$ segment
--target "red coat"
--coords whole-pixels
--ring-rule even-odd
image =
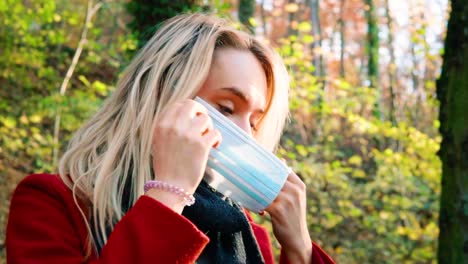
[[[27,177],[19,184],[12,198],[6,236],[7,263],[83,263],[86,251],[88,231],[79,210],[75,205],[71,192],[57,175],[43,174],[35,174]],[[116,225],[99,257],[93,254],[86,263],[194,263],[209,240],[197,227],[184,217],[178,214],[152,198],[145,196],[141,196],[133,207]],[[254,223],[249,216],[249,220],[266,263],[274,263],[272,251],[268,234],[264,228]],[[314,242],[313,247],[313,263],[334,263],[332,259]],[[288,263],[283,257],[279,263]]]

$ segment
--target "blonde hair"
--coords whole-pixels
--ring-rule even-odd
[[[268,108],[259,125],[256,137],[259,142],[268,149],[274,150],[279,141],[288,113],[288,76],[282,61],[277,53],[249,35],[234,29],[224,20],[201,14],[187,14],[177,16],[167,21],[144,46],[126,69],[118,83],[116,89],[96,114],[77,131],[71,141],[59,164],[59,173],[67,186],[72,190],[77,204],[79,199],[92,209],[92,220],[95,233],[95,238],[91,232],[91,226],[82,210],[88,228],[91,245],[102,247],[107,241],[106,229],[112,228],[143,193],[143,184],[153,178],[151,148],[155,122],[165,107],[183,99],[194,98],[207,77],[213,58],[215,50],[225,47],[251,51],[260,62],[266,74],[268,89]]]

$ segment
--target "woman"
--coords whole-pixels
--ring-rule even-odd
[[[76,263],[81,262],[102,263],[274,263],[267,231],[255,224],[247,213],[230,200],[222,197],[202,181],[210,149],[217,146],[222,140],[220,133],[214,128],[205,107],[191,99],[198,96],[214,106],[236,124],[270,150],[274,150],[287,116],[288,79],[285,69],[277,55],[258,41],[230,27],[222,20],[199,14],[179,16],[167,21],[139,53],[125,71],[117,86],[116,90],[103,106],[75,135],[60,162],[59,175],[38,174],[29,176],[19,184],[12,198],[7,233],[7,260],[12,263]],[[330,263],[334,262],[316,245],[312,243],[307,229],[305,184],[292,172],[277,198],[266,210],[271,216],[274,234],[282,247],[281,263]]]

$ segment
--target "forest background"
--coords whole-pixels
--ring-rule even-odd
[[[34,1],[0,0],[0,202],[0,227],[6,225],[10,197],[16,185],[25,175],[35,172],[55,172],[57,161],[74,131],[98,108],[113,89],[120,72],[161,21],[181,12],[202,11],[233,19],[235,25],[274,45],[284,58],[291,75],[291,122],[283,135],[278,155],[284,158],[306,182],[308,191],[308,222],[311,235],[339,263],[436,263],[442,164],[437,155],[442,139],[439,133],[439,103],[436,98],[436,81],[441,72],[446,25],[450,11],[448,0],[260,0],[148,1],[88,0]],[[5,259],[5,232],[3,227],[0,231],[0,263]],[[269,229],[268,219],[257,217]],[[274,240],[274,250],[278,254],[279,244]]]

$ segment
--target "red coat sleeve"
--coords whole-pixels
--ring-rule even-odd
[[[83,263],[85,251],[87,233],[84,221],[74,203],[70,192],[57,176],[38,174],[27,177],[19,184],[11,200],[10,213],[7,226],[6,243],[7,259],[8,263]],[[195,261],[208,242],[208,238],[193,225],[190,221],[153,199],[143,195],[128,213],[118,222],[102,250],[99,258],[93,255],[87,263],[152,263],[156,261],[162,263],[191,263]]]
[[[316,243],[312,241],[313,244],[312,249],[312,264],[335,264],[335,261],[321,248]],[[285,254],[281,251],[280,260],[280,264],[290,264],[291,262],[287,259]]]

